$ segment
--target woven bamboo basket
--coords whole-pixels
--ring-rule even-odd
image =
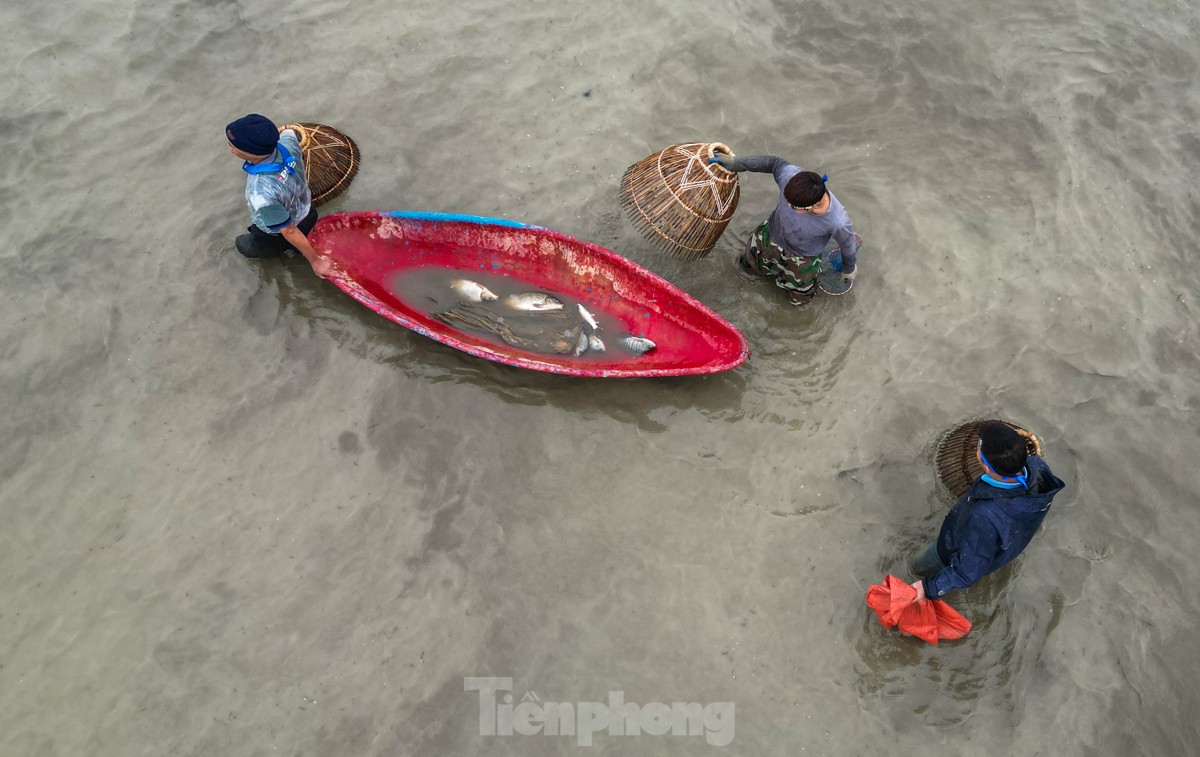
[[[649,240],[664,250],[683,259],[694,260],[704,257],[713,248],[734,214],[740,194],[737,174],[716,163],[708,163],[714,151],[732,155],[728,147],[720,143],[685,143],[670,146],[630,166],[623,175],[621,186],[622,204],[632,224]]]
[[[304,122],[283,125],[280,130],[295,129],[299,137],[303,160],[314,205],[320,205],[336,197],[346,190],[357,172],[360,161],[360,152],[356,143],[347,135],[328,125]]]
[[[955,500],[963,496],[984,472],[976,454],[982,429],[991,423],[1002,423],[1019,432],[1026,432],[1020,426],[1006,421],[994,419],[985,419],[964,423],[950,430],[939,441],[935,455],[935,461],[939,479],[949,495]],[[1032,434],[1026,439],[1028,453],[1032,455],[1042,455],[1041,442]]]

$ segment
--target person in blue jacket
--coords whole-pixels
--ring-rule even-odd
[[[1003,423],[992,423],[982,429],[976,455],[986,471],[948,513],[941,526],[937,541],[911,562],[911,572],[922,577],[912,584],[917,594],[915,601],[941,598],[950,591],[967,587],[1011,562],[1028,546],[1045,518],[1054,498],[1066,485],[1055,476],[1042,458],[1027,454],[1026,436]]]

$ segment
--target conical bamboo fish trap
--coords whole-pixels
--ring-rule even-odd
[[[304,164],[314,205],[319,205],[332,199],[345,191],[356,174],[360,163],[360,151],[355,142],[347,135],[328,125],[304,122],[284,125],[280,130],[294,129],[299,137]]]
[[[1019,432],[1025,432],[1021,427],[1003,420],[986,419],[967,422],[956,427],[945,434],[938,444],[935,459],[939,479],[952,498],[956,500],[965,494],[976,480],[985,472],[978,460],[976,454],[982,429],[993,423],[1001,423]],[[1040,442],[1034,435],[1026,440],[1028,454],[1041,456],[1042,450]]]
[[[684,259],[695,260],[705,256],[716,243],[735,212],[739,197],[739,185],[736,173],[709,161],[715,151],[732,155],[728,147],[719,143],[685,143],[670,146],[630,166],[623,175],[621,186],[622,203],[633,225],[649,240],[668,252]]]

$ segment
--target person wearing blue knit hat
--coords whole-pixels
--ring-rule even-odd
[[[280,132],[271,120],[259,114],[249,114],[228,124],[225,132],[230,152],[243,161],[242,169],[247,174],[246,195],[252,222],[247,231],[235,240],[238,251],[247,258],[266,258],[279,256],[290,249],[301,253],[310,263],[318,276],[325,277],[333,270],[333,262],[313,248],[306,236],[319,217],[312,203],[298,137],[294,130],[288,129]]]

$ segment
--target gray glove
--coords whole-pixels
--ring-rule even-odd
[[[714,152],[713,156],[708,161],[710,164],[715,163],[731,171],[736,171],[736,159],[734,156],[724,153],[718,152]]]

